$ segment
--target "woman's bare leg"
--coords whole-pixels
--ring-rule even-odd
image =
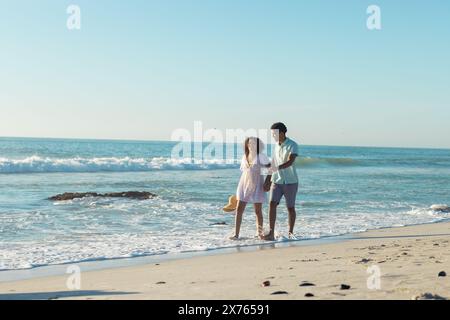
[[[262,203],[254,203],[254,208],[256,216],[256,223],[257,233],[260,239],[263,239],[264,235],[263,228],[263,220],[262,207]]]
[[[235,233],[234,238],[238,238],[239,237],[242,220],[243,214],[245,210],[246,206],[246,202],[238,201],[238,205],[236,210],[235,223]]]

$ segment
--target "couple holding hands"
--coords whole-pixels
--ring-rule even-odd
[[[296,217],[295,204],[298,187],[298,179],[294,163],[298,153],[298,144],[286,136],[287,130],[286,126],[282,123],[274,123],[271,128],[273,136],[276,142],[271,162],[263,152],[264,145],[260,139],[255,137],[246,138],[244,145],[244,149],[245,153],[242,159],[240,168],[242,173],[238,186],[235,199],[237,200],[236,208],[235,227],[235,235],[229,238],[232,240],[238,240],[242,221],[242,217],[247,204],[253,204],[255,210],[257,231],[258,237],[263,240],[275,241],[275,235],[274,231],[277,211],[277,207],[282,197],[285,197],[289,218],[289,238],[295,239],[294,232],[294,228]],[[263,230],[263,221],[262,206],[266,199],[265,192],[269,192],[269,232],[265,234]],[[263,170],[267,170],[267,175],[264,180]]]

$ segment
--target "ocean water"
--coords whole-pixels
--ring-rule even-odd
[[[207,159],[203,161],[187,159],[175,160],[170,156],[175,143],[160,142],[0,138],[0,270],[11,270],[66,263],[205,250],[263,243],[255,238],[255,216],[250,206],[245,213],[241,235],[243,240],[236,242],[227,239],[233,232],[234,216],[221,210],[230,195],[234,193],[239,179],[239,165],[230,161]],[[450,150],[300,146],[301,156],[296,163],[300,181],[297,205],[298,212],[296,234],[303,239],[319,238],[385,227],[437,222],[450,218],[450,213],[432,210],[431,205],[450,205]],[[64,192],[114,192],[132,190],[157,193],[157,198],[142,201],[123,199],[89,198],[60,202],[48,201],[47,197]],[[286,210],[281,202],[278,215],[277,228],[283,242],[287,232],[287,219]],[[234,146],[239,160],[242,147]],[[267,205],[264,205],[264,218],[267,225]]]

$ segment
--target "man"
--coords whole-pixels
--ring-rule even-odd
[[[264,185],[264,191],[270,191],[269,200],[270,201],[269,216],[270,232],[265,236],[265,240],[274,240],[274,233],[277,210],[280,200],[284,196],[286,201],[289,217],[289,237],[294,239],[294,228],[296,217],[295,204],[298,187],[298,179],[295,167],[295,160],[298,155],[298,144],[286,136],[287,128],[283,123],[279,122],[272,125],[271,130],[276,143],[274,151],[272,155],[272,159],[273,174],[267,176]]]

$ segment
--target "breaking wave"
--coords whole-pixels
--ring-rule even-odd
[[[142,171],[165,170],[208,170],[238,168],[239,166],[238,161],[222,159],[208,159],[200,160],[188,158],[176,159],[163,157],[145,158],[115,157],[105,157],[85,158],[81,157],[67,158],[54,158],[35,156],[31,156],[23,159],[16,159],[0,158],[0,173],[45,173],[68,172],[125,172]],[[348,158],[321,158],[299,157],[296,161],[297,167],[326,166],[355,166],[361,163],[356,160]]]
[[[126,172],[141,171],[164,170],[202,170],[219,169],[236,168],[239,166],[235,163],[230,163],[224,160],[212,160],[194,161],[190,158],[182,159],[173,159],[160,157],[147,159],[145,158],[131,158],[127,157],[121,158],[112,157],[106,158],[62,158],[58,159],[52,158],[44,158],[37,156],[34,156],[23,159],[10,159],[0,158],[0,173],[41,173],[64,172]]]

